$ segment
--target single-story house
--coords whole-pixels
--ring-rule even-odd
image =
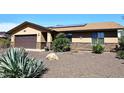
[[[123,33],[124,26],[120,25],[120,24],[113,22],[106,22],[90,23],[81,25],[65,26],[46,27],[45,27],[32,23],[28,22],[24,22],[18,26],[8,31],[7,33],[10,34],[11,38],[11,45],[14,47],[21,47],[35,49],[42,49],[46,46],[50,46],[50,45],[57,33],[65,33],[67,37],[69,37],[70,38],[72,42],[71,47],[73,49],[90,50],[91,50],[92,45],[97,44],[101,44],[105,46],[106,50],[110,50],[115,48],[118,44],[118,38],[120,38]]]

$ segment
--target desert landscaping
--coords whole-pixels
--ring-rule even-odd
[[[29,55],[36,58],[44,61],[44,65],[48,68],[48,71],[41,77],[48,78],[120,78],[124,77],[124,61],[122,59],[118,59],[116,58],[116,54],[112,52],[105,52],[102,54],[94,54],[90,51],[81,51],[83,52],[74,53],[74,52],[56,53],[56,54],[59,58],[59,60],[51,60],[46,59],[47,54],[49,54],[49,52],[29,52]]]

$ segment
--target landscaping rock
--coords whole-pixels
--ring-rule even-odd
[[[49,60],[59,60],[59,58],[55,53],[51,53],[49,54],[45,57]]]

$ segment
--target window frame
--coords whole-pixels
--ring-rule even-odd
[[[94,45],[99,44],[104,45],[105,32],[104,34],[104,32],[93,32],[92,35],[92,45]],[[99,36],[98,35],[99,33],[103,33],[103,36],[100,36],[104,38],[97,37]],[[96,35],[97,35],[97,36],[93,36],[93,34]],[[102,40],[104,41],[99,41]],[[103,43],[98,43],[101,42]],[[94,40],[96,41],[93,41]],[[95,43],[94,44],[94,42],[95,42]]]

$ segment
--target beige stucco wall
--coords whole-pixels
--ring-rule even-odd
[[[92,43],[91,33],[93,32],[85,32],[83,33],[73,33],[72,38],[72,42],[76,42],[85,43]],[[104,43],[118,43],[118,41],[117,32],[115,31],[108,31],[110,32],[107,31],[103,33],[105,33]]]
[[[37,42],[41,42],[41,40],[44,40],[40,38],[44,38],[43,37],[40,31],[29,27],[27,27],[25,28],[24,29],[19,31],[15,33],[11,36],[11,42],[14,42],[15,38],[15,35],[30,35],[37,34]]]
[[[52,42],[52,36],[50,32],[47,32],[47,42]]]
[[[92,39],[90,38],[72,38],[72,42],[76,42],[87,43],[91,43],[92,41]]]
[[[116,38],[111,38],[113,37],[109,38],[104,38],[104,42],[107,43],[118,43],[118,38],[114,37]]]
[[[92,38],[72,38],[72,42],[76,42],[85,43],[92,43]],[[104,43],[118,43],[118,38],[104,38]]]
[[[76,42],[85,43],[92,43],[92,38],[72,38],[72,42]],[[118,43],[118,38],[113,38],[109,37],[111,38],[104,38],[104,43]]]

